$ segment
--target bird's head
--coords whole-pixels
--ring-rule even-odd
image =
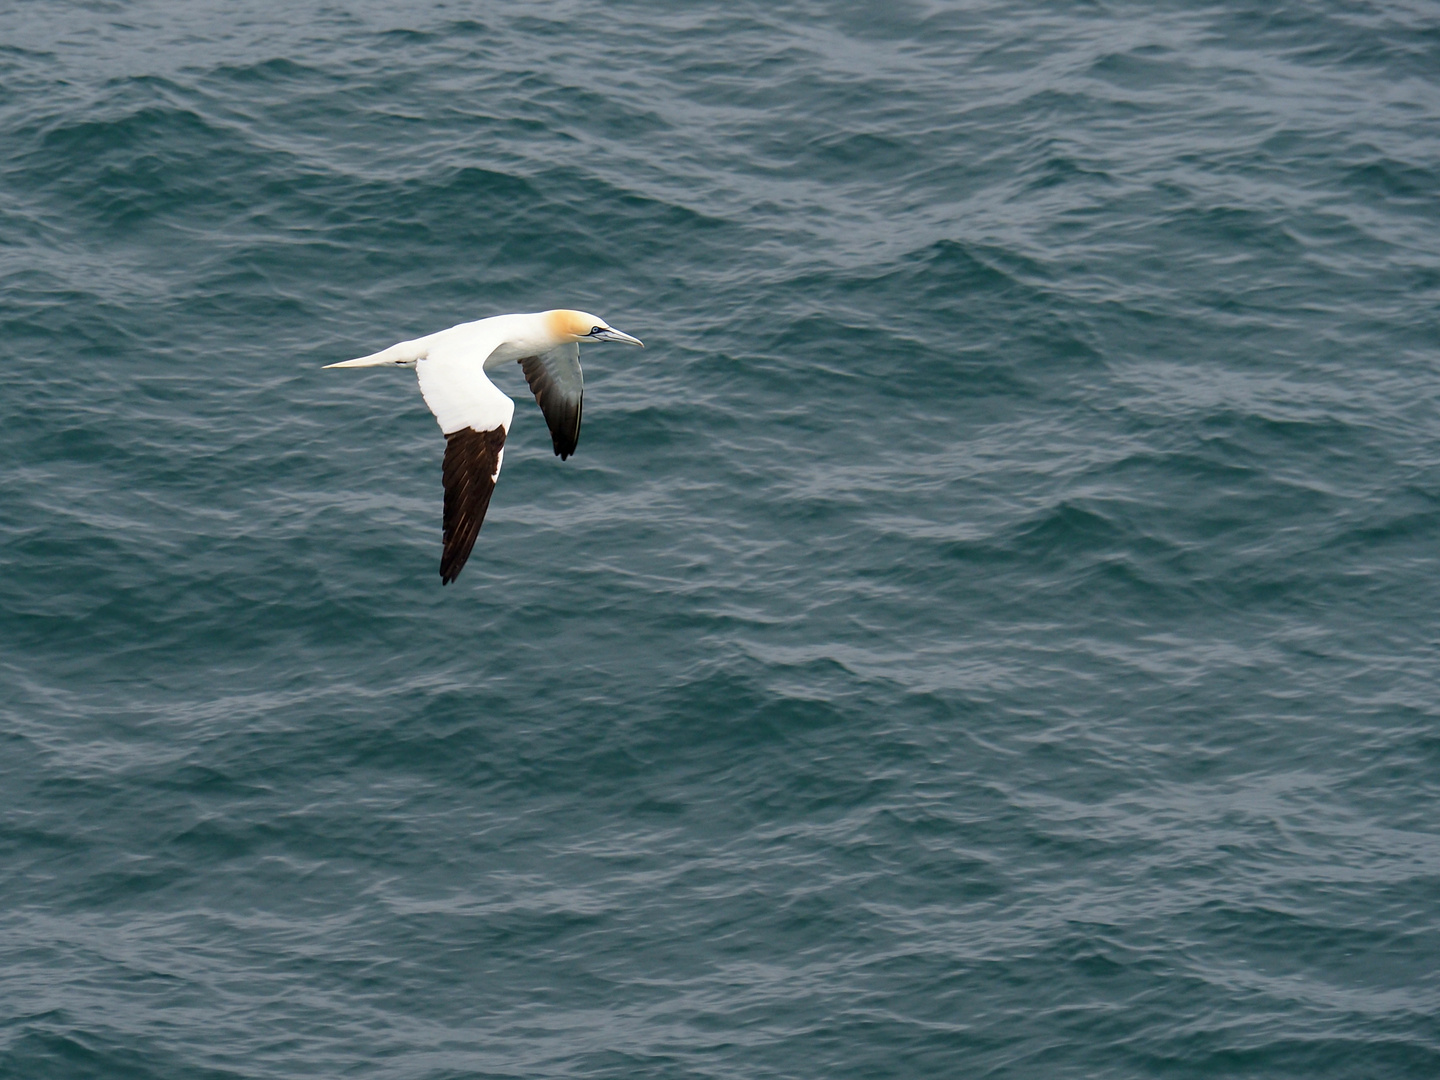
[[[544,313],[547,328],[558,343],[616,341],[644,347],[639,339],[612,328],[600,317],[582,311],[559,309]]]

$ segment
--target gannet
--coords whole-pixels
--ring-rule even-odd
[[[515,403],[492,383],[486,373],[508,362],[518,362],[550,429],[555,453],[563,460],[575,451],[581,422],[583,387],[579,342],[617,341],[643,347],[641,340],[614,329],[598,316],[575,310],[561,309],[535,313],[502,315],[462,324],[372,354],[325,367],[415,366],[424,399],[447,439],[442,471],[444,494],[442,557],[439,570],[443,585],[455,581],[469,556],[485,516],[501,468],[504,447]]]

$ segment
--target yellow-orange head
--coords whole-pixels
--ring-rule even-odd
[[[568,309],[556,309],[543,313],[547,329],[558,342],[619,341],[643,347],[643,343],[638,339],[612,328],[602,318],[586,312]]]

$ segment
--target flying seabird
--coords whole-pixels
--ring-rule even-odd
[[[447,438],[442,474],[444,491],[443,544],[440,573],[444,585],[456,580],[476,540],[500,472],[505,443],[515,404],[491,382],[486,372],[511,361],[518,362],[550,429],[555,453],[563,460],[575,451],[581,422],[583,383],[579,354],[579,342],[619,341],[643,347],[642,341],[610,327],[602,318],[580,311],[561,309],[536,313],[502,315],[466,323],[424,337],[398,343],[378,353],[325,367],[415,366],[422,395]]]

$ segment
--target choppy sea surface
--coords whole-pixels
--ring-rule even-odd
[[[1440,1074],[1440,7],[1431,2],[821,4],[232,2],[14,3],[0,17],[0,1076],[30,1078],[401,1078],[1434,1077]],[[560,462],[518,371],[496,376],[519,403],[500,484],[470,565],[448,589],[438,578],[442,440],[408,370],[322,371],[321,366],[473,318],[561,306],[595,311],[648,344],[586,349],[586,418],[577,457]]]

